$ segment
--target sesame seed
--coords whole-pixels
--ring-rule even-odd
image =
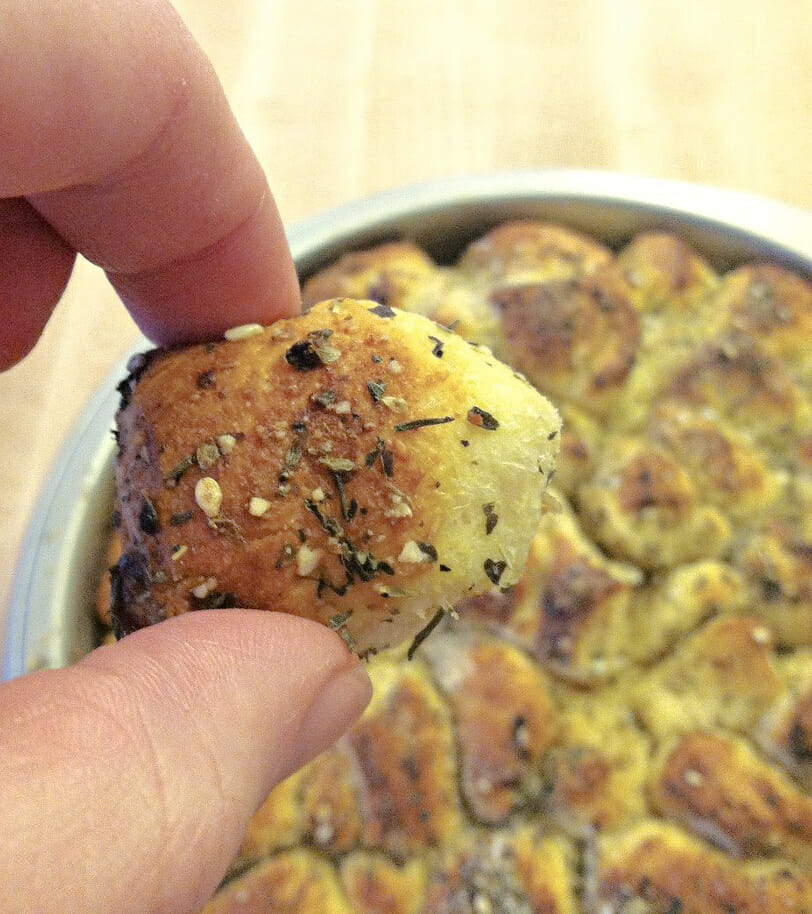
[[[208,517],[217,517],[222,503],[222,491],[217,481],[211,477],[203,477],[197,483],[195,487],[195,501]]]
[[[249,500],[248,513],[255,517],[261,517],[268,511],[271,506],[271,502],[261,497],[254,496]]]
[[[259,334],[263,331],[263,327],[259,324],[255,323],[249,323],[231,328],[225,331],[224,338],[229,341],[240,341]]]

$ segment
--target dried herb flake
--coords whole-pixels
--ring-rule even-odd
[[[367,381],[367,388],[374,403],[379,403],[385,392],[385,383],[378,381]]]
[[[380,303],[374,307],[369,309],[370,313],[374,314],[382,318],[389,319],[395,317],[396,313],[393,309],[384,303]]]
[[[494,430],[498,429],[500,424],[496,418],[491,414],[477,406],[473,406],[468,412],[467,417],[468,422],[473,425],[488,430]]]
[[[420,646],[429,636],[439,624],[445,614],[445,609],[439,609],[425,627],[416,634],[407,652],[407,658],[410,662]]]
[[[153,503],[148,497],[144,496],[139,516],[139,528],[146,534],[152,536],[156,535],[160,529],[160,525],[157,511]]]
[[[483,510],[486,520],[486,535],[491,534],[495,528],[498,522],[498,514],[494,511],[495,503],[491,502],[483,505]]]
[[[489,558],[484,561],[484,569],[486,574],[493,584],[498,585],[507,566],[507,562],[503,561],[495,561]]]
[[[395,432],[401,432],[408,431],[424,427],[439,425],[455,421],[452,416],[445,416],[443,417],[416,419],[408,422],[396,424],[393,428]]]

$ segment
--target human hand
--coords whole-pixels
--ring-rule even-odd
[[[272,613],[225,610],[189,613],[100,649],[69,669],[37,672],[0,687],[0,894],[5,912],[192,912],[203,907],[236,850],[248,821],[273,784],[331,743],[360,712],[370,696],[366,674],[335,634],[312,622]],[[77,250],[102,266],[143,330],[159,343],[209,337],[232,325],[287,316],[298,308],[298,288],[280,220],[260,167],[237,126],[209,64],[168,4],[159,0],[40,0],[30,4],[0,0],[0,367],[8,367],[30,350],[66,285]]]

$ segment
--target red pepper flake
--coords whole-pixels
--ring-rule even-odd
[[[473,406],[468,412],[467,417],[468,422],[473,425],[488,430],[495,430],[499,428],[499,421],[491,414],[477,406]]]

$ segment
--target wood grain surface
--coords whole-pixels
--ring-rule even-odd
[[[805,0],[708,0],[702,3],[653,0],[384,0],[178,0],[176,7],[214,63],[238,117],[266,169],[286,224],[360,196],[412,181],[504,169],[572,167],[605,169],[692,181],[750,191],[812,209],[812,6]],[[80,261],[65,296],[34,352],[20,365],[0,377],[0,638],[3,632],[10,584],[27,520],[57,450],[86,401],[137,336],[134,326],[97,269]]]

